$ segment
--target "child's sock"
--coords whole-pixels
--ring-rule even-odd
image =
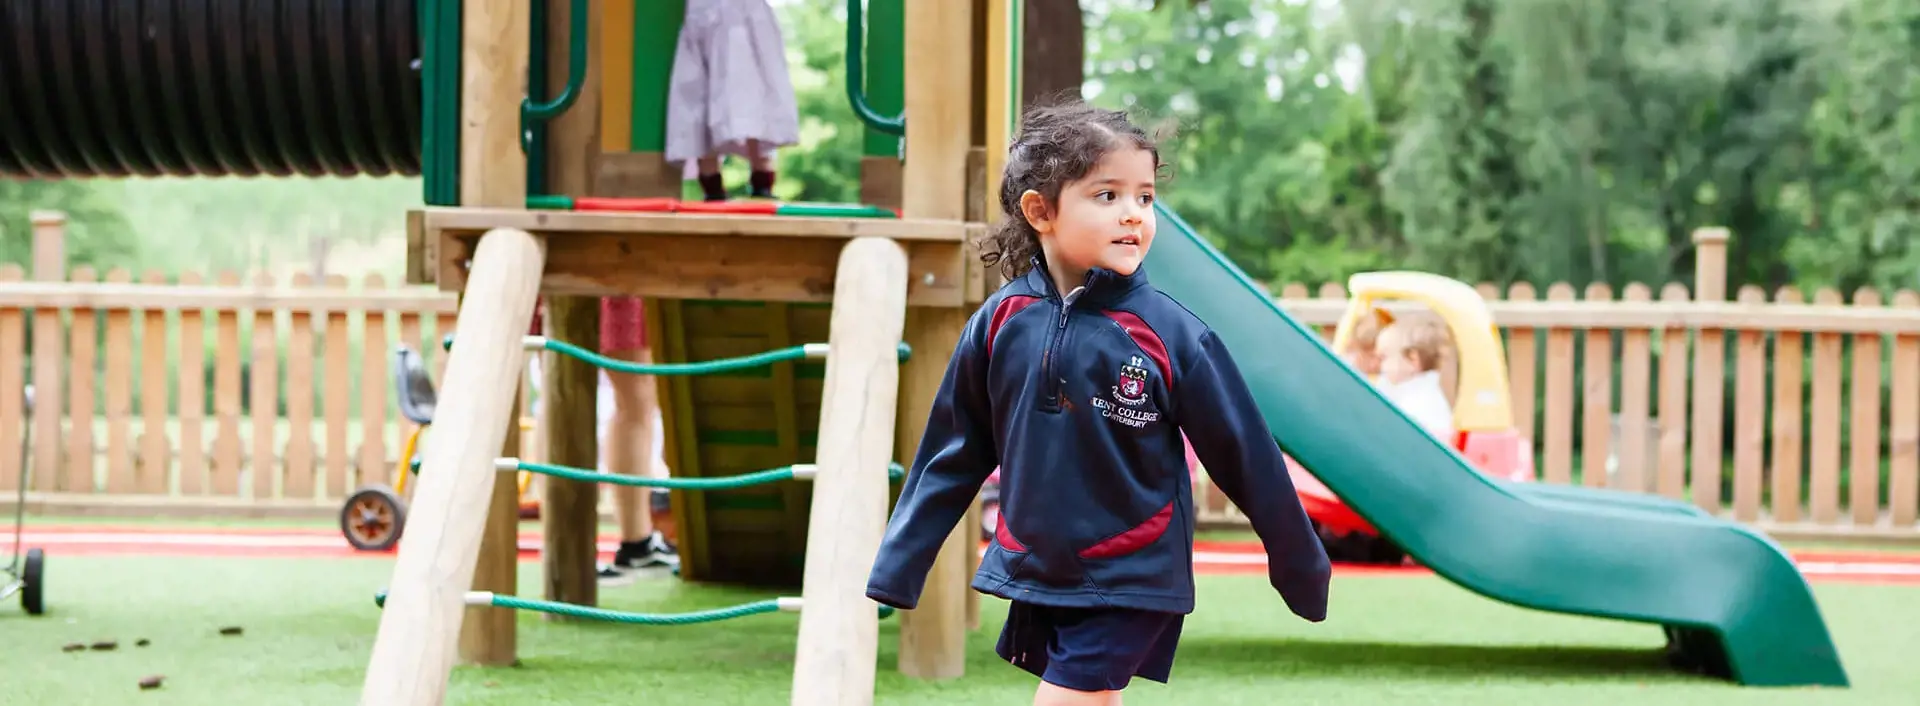
[[[759,198],[773,198],[772,190],[775,180],[775,172],[769,171],[753,170],[750,175],[750,192],[752,196]]]
[[[699,182],[704,193],[705,200],[709,202],[727,201],[727,195],[721,174],[716,173],[712,174],[703,174],[699,176]]]

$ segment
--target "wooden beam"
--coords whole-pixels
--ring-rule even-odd
[[[460,163],[460,203],[476,207],[522,205],[526,197],[526,164],[521,139],[521,108],[529,63],[531,14],[528,3],[515,0],[465,0],[462,5]],[[462,338],[487,346],[500,344],[490,337],[469,337],[468,298],[479,300],[480,313],[503,325],[516,322],[520,334],[528,329],[535,298],[520,298],[519,283],[530,268],[537,286],[540,263],[536,239],[521,230],[495,231],[495,257],[512,258],[502,273],[480,281],[464,292],[459,327]],[[493,484],[471,589],[513,594],[517,586],[518,485],[513,474],[489,472],[484,480]],[[480,412],[502,418],[489,424],[498,428],[501,440],[468,452],[518,453],[517,403],[524,353],[511,356],[512,369],[468,368],[467,380],[451,376],[463,353],[450,355],[440,414],[469,394],[477,396],[471,404],[490,405],[499,394],[502,409]],[[458,652],[461,662],[488,665],[513,664],[516,650],[514,612],[490,607],[470,607],[463,620]],[[434,450],[459,442],[465,434],[489,434],[475,439],[492,439],[492,431],[462,425],[460,435],[450,435],[448,427],[436,426],[427,443],[430,462]],[[420,523],[467,522],[467,517],[439,517],[416,506],[408,537],[415,537]],[[429,465],[457,473],[478,473],[478,469],[449,463]],[[415,551],[472,551],[458,542],[445,547],[423,547]],[[500,389],[453,391],[464,386],[484,387],[498,374]],[[447,509],[454,513],[481,512],[480,508],[459,504]],[[431,599],[460,601],[457,594],[436,593]],[[509,362],[503,359],[483,358],[482,366]],[[464,347],[467,355],[499,355]],[[444,680],[444,675],[429,672],[420,678]],[[404,604],[396,610],[424,610],[428,608]],[[430,488],[422,482],[416,494]]]
[[[803,602],[791,693],[794,706],[860,706],[873,703],[878,622],[875,605],[862,590],[885,529],[890,483],[886,470],[893,456],[899,373],[896,350],[902,334],[906,308],[906,255],[896,243],[880,238],[861,238],[848,243],[840,258],[831,322],[830,346],[821,401],[817,463],[804,566]]]
[[[541,545],[546,600],[592,606],[598,604],[596,568],[600,486],[595,483],[548,477],[535,479],[543,485],[541,512],[544,538]],[[544,393],[540,411],[548,463],[583,468],[598,467],[597,386],[599,367],[573,357],[548,353],[543,355]],[[546,336],[598,351],[600,305],[596,297],[550,296],[547,301]]]
[[[831,237],[849,239],[867,236],[897,240],[962,242],[969,227],[960,211],[947,218],[845,218],[686,213],[586,211],[564,211],[510,208],[455,208],[431,207],[424,210],[424,226],[429,236],[474,235],[496,228],[513,228],[557,238],[596,234],[722,236],[781,238]],[[959,182],[963,176],[957,164],[953,181]]]
[[[536,479],[541,494],[542,554],[545,599],[579,605],[597,605],[597,519],[601,489],[598,483],[544,477]],[[546,175],[549,193],[578,197],[592,195],[603,126],[601,34],[609,24],[591,21],[587,24],[585,77],[574,104],[547,126]],[[573,467],[598,467],[598,367],[572,357],[543,352],[544,397],[540,410],[546,462]],[[545,335],[598,351],[601,306],[595,297],[548,296]],[[563,87],[568,79],[571,0],[545,0],[548,16],[545,66],[547,87]],[[621,0],[587,0],[588,17],[600,17],[606,7]],[[614,31],[632,33],[631,23]],[[551,613],[543,615],[548,620],[566,619]],[[631,14],[631,0],[624,10]]]
[[[967,212],[967,162],[978,106],[974,105],[974,2],[908,2],[905,21],[907,130],[902,201],[904,216],[917,219],[963,220]],[[931,569],[917,610],[902,612],[899,668],[908,676],[925,679],[958,678],[965,672],[967,556],[977,545],[975,527],[957,526]],[[939,376],[930,369],[945,367],[969,312],[956,305],[945,307],[918,307],[909,311],[905,337],[915,352],[902,381],[897,444],[902,464],[911,462],[939,387]]]
[[[542,290],[550,294],[585,295],[633,295],[670,299],[731,299],[796,302],[832,302],[835,284],[837,255],[849,239],[832,237],[775,238],[595,234],[550,238]],[[968,274],[967,249],[958,241],[901,241],[909,256],[908,301],[913,306],[961,306]],[[450,238],[445,241],[439,286],[444,289],[460,288],[465,278],[463,266],[473,245],[467,238]]]
[[[423,471],[415,483],[408,528],[400,544],[359,702],[365,706],[442,704],[456,655],[468,660],[512,658],[512,612],[504,610],[508,632],[501,633],[487,616],[470,616],[464,598],[470,587],[512,593],[513,585],[498,586],[502,574],[482,575],[480,565],[488,549],[499,550],[498,524],[489,527],[491,514],[514,514],[518,489],[512,474],[495,471],[495,461],[516,434],[507,433],[518,422],[515,403],[525,352],[520,342],[529,327],[542,257],[538,240],[523,231],[497,231],[482,240],[468,294],[455,324],[462,342],[451,351],[443,376],[442,397],[423,455]],[[517,553],[511,524],[503,541],[507,556]]]

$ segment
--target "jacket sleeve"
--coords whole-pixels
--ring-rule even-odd
[[[866,595],[881,603],[908,610],[916,607],[926,576],[943,545],[975,499],[981,486],[996,466],[998,456],[992,426],[987,380],[986,330],[988,317],[984,308],[968,324],[952,356],[930,412],[924,432],[871,570]]]
[[[1329,559],[1297,496],[1281,452],[1233,359],[1213,331],[1208,330],[1200,337],[1197,349],[1174,381],[1179,423],[1211,480],[1244,512],[1268,552],[1270,582],[1294,613],[1314,623],[1325,619],[1331,569]]]

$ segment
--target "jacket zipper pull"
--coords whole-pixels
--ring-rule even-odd
[[[1068,321],[1071,307],[1074,302],[1081,293],[1085,290],[1084,286],[1076,288],[1063,297],[1061,311],[1061,317],[1059,323],[1059,327],[1064,329]]]

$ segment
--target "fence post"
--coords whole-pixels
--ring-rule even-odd
[[[1722,432],[1724,372],[1725,361],[1723,332],[1702,327],[1696,330],[1696,342],[1692,381],[1691,494],[1696,505],[1707,512],[1719,512],[1723,473],[1722,464]],[[1696,247],[1694,299],[1698,302],[1720,302],[1726,299],[1726,250],[1731,231],[1720,226],[1695,229],[1692,239]]]
[[[63,344],[65,337],[58,308],[37,307],[33,316],[32,378],[34,390],[32,462],[32,489],[42,492],[59,491],[62,438],[62,418],[65,414],[63,375],[65,366]],[[31,277],[34,281],[57,282],[66,280],[67,260],[64,246],[65,214],[57,211],[35,210],[30,215],[33,244]]]

